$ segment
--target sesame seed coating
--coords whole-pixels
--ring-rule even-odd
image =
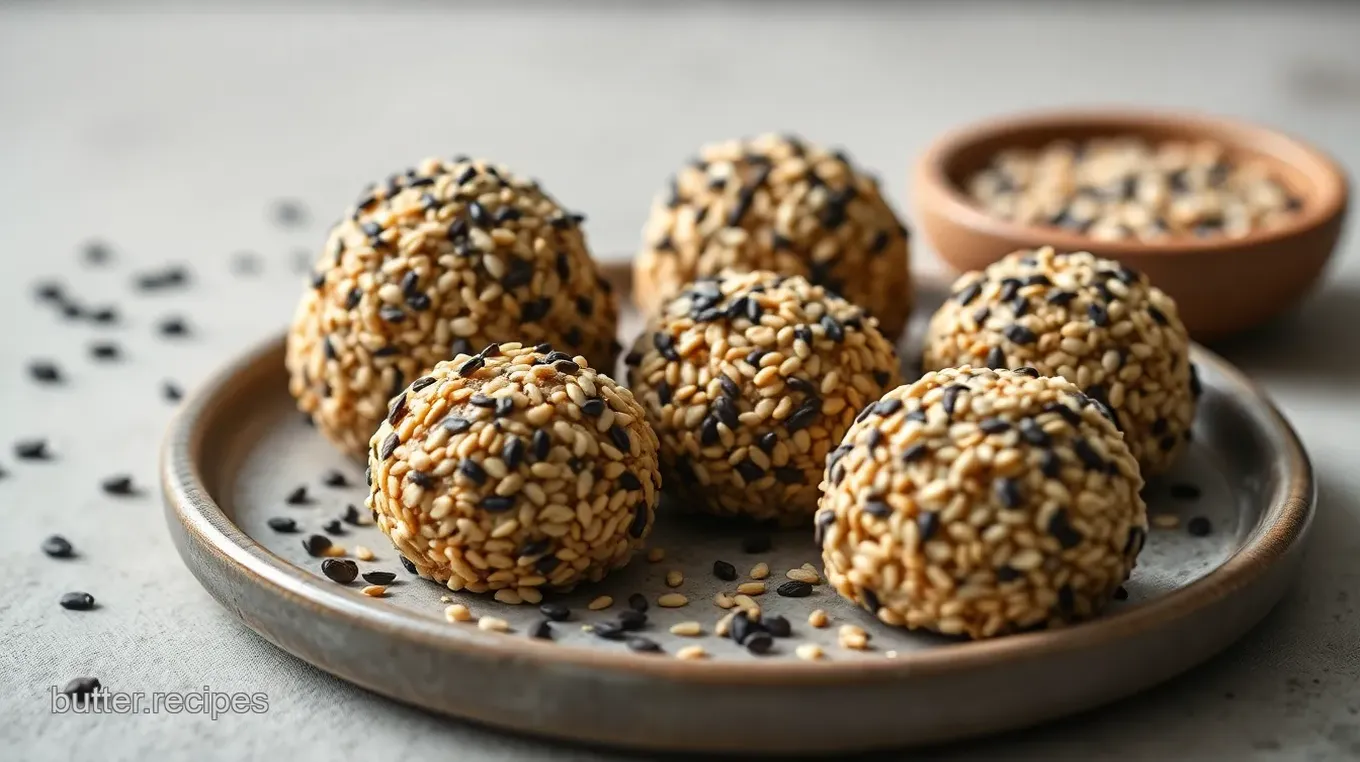
[[[1089,618],[1100,611],[1127,577],[1146,538],[1147,522],[1140,472],[1120,433],[1097,405],[1067,380],[1004,370],[964,368],[929,372],[918,381],[890,391],[868,416],[854,425],[828,461],[822,502],[815,522],[829,583],[846,598],[866,608],[887,624],[980,638]],[[926,454],[904,457],[918,447]]]
[[[386,412],[389,399],[435,364],[496,341],[548,342],[601,368],[612,368],[617,350],[617,301],[589,254],[576,215],[567,213],[533,182],[482,160],[428,160],[367,190],[330,233],[307,290],[298,305],[286,346],[291,394],[324,434],[349,454],[360,455]]]
[[[572,358],[543,346],[529,348],[510,342],[440,363],[393,400],[391,411],[371,439],[369,456],[373,484],[366,504],[375,512],[377,524],[420,575],[445,584],[452,590],[498,593],[498,600],[538,602],[541,588],[567,589],[584,580],[599,581],[609,570],[625,566],[651,529],[662,480],[657,468],[657,440],[630,392],[588,366],[583,356]],[[605,403],[596,416],[585,413],[588,401]]]
[[[1085,252],[1062,254],[1049,248],[1014,252],[980,272],[970,272],[957,279],[951,296],[934,315],[927,331],[923,362],[926,370],[965,366],[1030,367],[1042,375],[1062,376],[1084,391],[1087,396],[1114,411],[1118,425],[1146,477],[1165,471],[1183,448],[1193,422],[1198,385],[1189,358],[1189,339],[1172,299],[1130,268]]]
[[[855,167],[842,151],[830,151],[796,137],[766,134],[754,138],[705,144],[694,161],[681,168],[655,202],[644,232],[644,246],[635,261],[635,296],[639,306],[649,313],[691,280],[728,269],[767,270],[803,277],[858,304],[880,319],[883,332],[893,338],[901,332],[910,313],[912,295],[908,262],[908,232],[881,195],[876,179]]]
[[[864,406],[898,383],[898,363],[891,344],[877,329],[877,321],[856,306],[799,277],[760,271],[745,273],[728,271],[690,283],[651,320],[628,357],[630,384],[661,441],[661,463],[668,487],[690,505],[715,514],[775,518],[790,524],[804,523],[816,507],[820,476],[827,454]]]

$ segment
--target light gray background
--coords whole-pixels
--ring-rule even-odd
[[[80,5],[48,2],[0,6],[0,325],[0,494],[0,757],[8,759],[149,759],[154,751],[207,759],[292,758],[586,759],[609,753],[522,739],[431,716],[364,693],[273,649],[211,600],[179,562],[164,528],[157,494],[118,500],[99,493],[98,479],[125,470],[153,484],[159,436],[173,409],[158,397],[164,377],[193,385],[224,359],[284,325],[300,283],[289,267],[294,249],[317,247],[324,228],[363,183],[430,153],[489,155],[540,178],[561,200],[590,214],[587,230],[600,256],[624,257],[634,247],[651,195],[667,173],[704,140],[776,128],[843,145],[882,173],[891,196],[907,210],[906,167],[931,136],[950,126],[989,114],[1045,105],[1125,103],[1199,108],[1276,124],[1321,144],[1354,172],[1360,163],[1360,5],[1287,3],[1117,6],[1045,4],[590,5],[583,7],[427,4],[197,7]],[[1351,235],[1325,286],[1295,315],[1218,348],[1265,386],[1301,432],[1319,473],[1321,505],[1301,583],[1258,629],[1217,660],[1145,695],[1061,723],[932,753],[955,759],[1327,759],[1360,756],[1360,458],[1356,324],[1360,322],[1360,259]],[[52,716],[47,689],[82,673],[124,690],[239,690],[268,692],[271,712],[262,716]],[[124,324],[107,330],[63,321],[31,302],[32,282],[56,274],[88,301],[122,306]],[[131,273],[170,262],[191,264],[196,282],[184,292],[133,299]],[[269,201],[282,195],[304,199],[314,216],[303,230],[281,231],[267,217]],[[61,361],[72,380],[62,389],[39,388],[26,379],[26,362],[41,355]],[[14,463],[12,440],[48,435],[59,458],[49,465]],[[118,259],[103,271],[80,268],[76,247],[91,236],[112,242]],[[84,347],[101,333],[122,342],[130,357],[117,366],[95,366]],[[196,334],[173,344],[154,336],[154,320],[177,311],[190,317]],[[42,557],[37,544],[50,532],[64,532],[84,553],[64,564]],[[62,611],[55,599],[71,588],[91,591],[103,607],[85,614]],[[230,275],[229,254],[258,251],[266,265],[255,279]]]

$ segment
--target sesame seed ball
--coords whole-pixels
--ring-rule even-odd
[[[1189,338],[1172,299],[1130,268],[1085,252],[1063,254],[1047,248],[1014,252],[980,272],[966,273],[954,283],[952,294],[931,319],[925,340],[924,365],[926,370],[969,365],[997,368],[1033,367],[1042,375],[1065,377],[1096,401],[1113,409],[1118,424],[1145,477],[1166,471],[1189,438],[1199,386],[1189,355]]]
[[[815,509],[825,457],[864,406],[900,381],[892,344],[877,330],[877,322],[860,308],[798,276],[785,276],[765,271],[725,272],[691,282],[652,319],[626,359],[631,385],[661,441],[661,463],[668,487],[685,499],[683,503],[711,513],[804,523]]]
[[[1143,482],[1136,462],[1104,409],[1066,380],[1017,371],[965,367],[926,373],[920,380],[889,392],[852,428],[828,460],[822,500],[815,524],[829,582],[845,597],[869,610],[885,623],[977,638],[1081,620],[1097,615],[1127,577],[1147,535],[1146,508],[1139,494]]]
[[[566,212],[534,183],[488,161],[459,158],[447,161],[432,158],[365,191],[330,234],[308,290],[300,300],[288,338],[286,358],[291,391],[301,409],[345,452],[360,456],[395,394],[438,362],[495,341],[550,342],[603,368],[612,368],[618,352],[616,299],[589,255],[577,215]]]
[[[690,280],[726,269],[761,269],[802,276],[863,307],[880,320],[882,332],[892,339],[901,333],[911,310],[912,294],[908,261],[908,232],[881,195],[876,179],[855,167],[844,152],[828,150],[795,137],[766,134],[747,140],[733,140],[702,146],[698,158],[680,169],[656,201],[644,232],[644,246],[635,261],[635,295],[639,306],[649,313]]]
[[[599,581],[609,570],[624,566],[650,531],[661,483],[657,465],[657,440],[630,391],[588,366],[583,356],[572,357],[545,345],[529,347],[508,343],[440,363],[395,398],[389,414],[373,436],[369,448],[370,507],[378,525],[420,575],[446,584],[451,590],[494,591],[502,602],[539,601],[541,587],[568,588],[582,581]]]

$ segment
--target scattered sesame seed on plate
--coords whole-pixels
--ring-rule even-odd
[[[690,645],[677,650],[675,654],[676,658],[683,660],[696,660],[705,658],[709,655],[701,645]]]
[[[827,626],[829,621],[827,613],[821,609],[814,609],[808,616],[808,624],[817,628],[823,628]]]
[[[677,569],[673,569],[666,573],[665,582],[668,587],[675,588],[680,587],[684,581],[684,576],[683,572]]]
[[[587,608],[592,611],[597,611],[609,608],[613,603],[613,598],[607,595],[603,595],[597,597],[588,603]]]
[[[746,582],[737,586],[737,592],[745,596],[761,595],[765,593],[767,588],[765,582]]]
[[[361,589],[361,593],[366,596],[373,597],[381,597],[385,596],[387,590],[386,586],[378,585],[368,585]]]
[[[688,604],[688,598],[682,594],[678,593],[670,593],[661,595],[657,599],[657,604],[664,608],[675,608],[682,607]]]
[[[322,572],[328,578],[340,584],[347,584],[352,582],[358,577],[358,566],[353,560],[332,558],[326,558],[321,565]]]
[[[769,565],[764,562],[760,562],[751,569],[748,576],[753,580],[763,580],[767,578],[770,572]]]
[[[648,550],[646,557],[648,562],[654,563],[658,563],[665,559],[666,555],[665,549],[661,547],[653,547]]]
[[[1171,513],[1155,513],[1150,516],[1150,520],[1153,526],[1162,529],[1175,529],[1179,527],[1181,523],[1181,519],[1178,515]]]
[[[702,635],[703,629],[701,622],[691,620],[678,623],[669,628],[670,633],[678,636],[691,637]]]
[[[372,561],[375,557],[372,550],[365,546],[359,545],[354,548],[354,554],[357,559],[361,561]]]
[[[394,573],[385,571],[370,571],[363,574],[362,578],[369,584],[386,586],[392,584],[395,580],[396,576]]]
[[[93,596],[86,592],[70,592],[63,595],[60,600],[60,604],[64,609],[79,611],[87,611],[92,610],[95,606],[95,600]]]
[[[822,659],[824,655],[822,648],[817,643],[804,643],[796,647],[795,652],[798,658],[805,660],[813,661]]]
[[[477,627],[483,631],[496,632],[507,632],[510,628],[508,622],[503,619],[491,616],[481,616],[477,622]]]
[[[65,559],[72,558],[75,554],[73,546],[68,540],[59,535],[52,535],[43,541],[41,548],[44,553],[50,557]]]
[[[446,607],[444,611],[445,619],[450,622],[467,622],[472,620],[473,616],[466,605],[459,603],[455,603]]]

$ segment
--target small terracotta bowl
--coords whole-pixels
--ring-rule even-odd
[[[1338,240],[1348,204],[1348,180],[1336,163],[1318,150],[1277,131],[1239,121],[1188,114],[1136,111],[1058,111],[993,119],[948,133],[929,147],[916,164],[914,182],[917,220],[942,258],[961,271],[981,269],[1009,252],[1047,245],[1066,251],[1085,250],[1118,260],[1140,270],[1176,300],[1182,319],[1196,339],[1209,340],[1253,327],[1296,304],[1319,277]],[[1011,147],[1037,148],[1057,139],[1075,140],[1133,134],[1154,143],[1169,140],[1212,140],[1225,146],[1230,157],[1263,159],[1275,167],[1278,179],[1303,205],[1287,225],[1237,238],[1222,236],[1206,238],[1174,237],[1154,242],[1097,240],[1068,230],[1017,223],[993,216],[971,201],[963,184],[998,152]]]

